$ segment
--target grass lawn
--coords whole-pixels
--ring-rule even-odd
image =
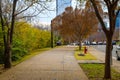
[[[83,70],[86,74],[89,79],[90,80],[103,80],[104,74],[104,64],[79,64]],[[111,69],[112,73],[111,71],[112,77],[112,79],[110,80],[120,80],[120,73],[116,72],[112,67],[112,71]]]
[[[88,52],[86,52],[88,53],[83,56],[79,56],[79,54],[84,54],[84,49],[83,47],[81,51],[78,50],[78,48],[75,49],[75,54],[74,55],[77,60],[96,60],[97,58],[92,55]]]

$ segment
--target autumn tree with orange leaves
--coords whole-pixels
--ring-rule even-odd
[[[75,37],[75,38],[78,42],[79,40],[79,48],[81,51],[81,42],[85,39],[90,35],[97,31],[98,21],[95,17],[94,19],[95,14],[93,9],[88,2],[87,4],[86,2],[86,6],[84,10],[76,8],[74,12],[75,16],[75,20],[74,24],[76,25],[74,29],[75,33],[74,31]]]
[[[97,19],[92,16],[95,16],[93,9],[94,8],[88,7],[90,8],[86,7],[85,9],[79,9],[76,7],[74,11],[72,7],[67,7],[63,13],[55,18],[54,21],[55,22],[57,22],[53,24],[55,25],[56,23],[55,29],[57,28],[58,31],[64,40],[73,41],[78,41],[79,43],[79,48],[81,51],[81,42],[85,39],[90,35],[95,32],[96,32],[98,23]],[[88,4],[85,5],[88,6]],[[90,16],[92,17],[89,17]]]

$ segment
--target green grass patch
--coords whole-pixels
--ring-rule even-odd
[[[88,53],[83,56],[79,56],[79,54],[84,54],[84,48],[81,49],[81,51],[77,48],[76,47],[74,55],[77,60],[96,60],[97,58],[93,56],[93,55],[88,52],[86,52]]]
[[[13,67],[14,66],[30,58],[43,52],[51,49],[52,48],[44,48],[42,49],[38,49],[29,53],[29,54],[24,56],[24,57],[19,60],[15,61],[12,62]],[[0,64],[0,68],[3,67],[4,64]]]
[[[120,45],[120,41],[115,44]]]
[[[13,67],[14,66],[28,59],[30,59],[30,58],[43,52],[51,49],[52,48],[42,48],[44,49],[39,49],[31,52],[27,55],[22,58],[22,59],[12,62]]]
[[[104,74],[104,64],[79,64],[89,79],[90,80],[103,80]],[[111,70],[112,78],[111,80],[120,80],[120,73],[119,73],[112,68]]]

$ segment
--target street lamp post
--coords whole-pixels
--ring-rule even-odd
[[[53,45],[53,23],[51,19],[51,48],[55,47]]]

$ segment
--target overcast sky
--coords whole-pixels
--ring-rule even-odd
[[[37,24],[35,23],[39,24],[37,23],[42,24],[40,23],[45,24],[50,24],[52,19],[56,17],[56,0],[54,0],[51,5],[53,10],[54,11],[48,11],[45,13],[41,14],[36,18],[38,19],[34,18],[33,23],[34,23]],[[76,3],[75,0],[72,0],[72,5],[74,8]]]
[[[54,1],[50,4],[50,7],[52,7],[53,11],[48,11],[42,14],[40,14],[37,18],[36,20],[36,17],[33,21],[36,25],[36,23],[49,24],[50,24],[52,19],[56,17],[56,0],[52,0]],[[74,9],[77,3],[76,0],[72,0],[72,3],[71,5]],[[107,11],[107,10],[104,6],[103,9],[106,13]],[[62,7],[62,6],[61,5],[61,7]]]

